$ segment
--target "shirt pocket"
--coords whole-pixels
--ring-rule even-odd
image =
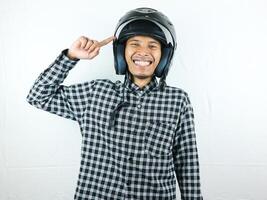
[[[158,157],[166,156],[170,155],[172,151],[172,147],[173,139],[175,131],[175,124],[170,123],[166,122],[152,122],[150,121],[146,123],[145,136],[145,148],[146,152],[153,156]]]

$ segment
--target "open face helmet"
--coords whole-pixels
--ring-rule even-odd
[[[116,73],[120,75],[126,74],[127,69],[127,65],[124,54],[125,52],[125,44],[127,40],[131,37],[139,35],[148,36],[153,38],[161,42],[162,49],[161,58],[160,62],[155,70],[154,74],[158,77],[166,77],[170,67],[177,44],[176,43],[176,35],[175,30],[173,25],[167,17],[162,13],[154,9],[150,8],[137,8],[126,13],[119,21],[116,27],[114,36],[115,35],[116,39],[113,43],[114,61]]]

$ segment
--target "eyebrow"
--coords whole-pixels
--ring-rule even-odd
[[[128,43],[129,42],[141,42],[141,40],[135,39],[129,39]],[[159,42],[155,40],[156,41],[153,40],[148,42],[150,43],[159,44],[160,46],[160,42]]]

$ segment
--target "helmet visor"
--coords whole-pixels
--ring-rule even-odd
[[[166,44],[172,43],[172,38],[170,38],[171,36],[169,32],[166,28],[162,26],[158,23],[147,20],[130,20],[132,21],[128,21],[125,23],[120,25],[115,35],[118,38],[119,42],[124,42],[131,37],[139,35],[149,36],[154,38],[160,41],[163,45],[168,45]]]

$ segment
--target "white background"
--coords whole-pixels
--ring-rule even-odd
[[[78,174],[81,138],[79,128],[76,122],[56,116],[30,106],[26,101],[27,93],[37,77],[59,54],[64,49],[69,47],[74,40],[83,35],[99,40],[111,36],[120,17],[128,10],[142,6],[154,7],[169,16],[177,30],[178,46],[172,67],[167,78],[167,84],[182,88],[188,92],[194,108],[196,120],[197,139],[200,159],[202,189],[204,200],[267,200],[267,129],[267,83],[266,79],[267,55],[267,0],[205,0],[125,1],[121,0],[107,1],[102,0],[92,1],[62,1],[48,0],[44,1],[26,0],[22,1],[8,0],[0,0],[0,156],[0,200],[69,200],[73,199]],[[112,44],[101,49],[101,54],[92,61],[81,61],[70,73],[64,84],[70,84],[99,78],[124,79],[116,75],[113,66]]]

